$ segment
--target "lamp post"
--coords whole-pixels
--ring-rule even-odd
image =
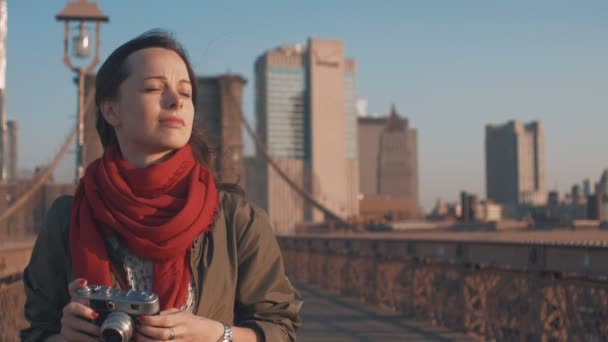
[[[84,154],[84,83],[85,75],[96,67],[99,61],[100,29],[101,22],[107,22],[109,19],[99,8],[96,3],[85,0],[75,0],[77,1],[68,2],[63,10],[55,16],[58,21],[63,21],[65,26],[64,35],[64,63],[68,68],[77,73],[78,81],[77,131],[76,162],[76,183],[84,174],[85,161]],[[92,44],[88,35],[86,26],[87,22],[95,23],[95,49],[93,57],[88,66],[82,66],[78,67],[73,64],[69,54],[70,22],[76,22],[78,27],[73,27],[75,33],[72,38],[72,53],[76,58],[83,59],[87,59],[91,53],[90,48]]]

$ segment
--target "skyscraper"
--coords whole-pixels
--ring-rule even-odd
[[[215,77],[198,77],[198,91],[197,98],[198,104],[197,115],[201,115],[204,119],[202,122],[205,135],[212,149],[216,151],[214,161],[214,167],[222,182],[237,183],[245,189],[245,175],[243,155],[242,124],[240,117],[242,110],[242,91],[246,81],[242,76],[230,74],[226,74]]]
[[[603,171],[603,172],[597,185],[596,193],[598,206],[598,219],[603,223],[608,223],[608,169]]]
[[[591,185],[591,180],[587,178],[583,180],[583,192],[585,197],[590,196],[592,192]]]
[[[355,61],[344,58],[344,47],[341,41],[310,38],[308,44],[308,82],[311,147],[310,156],[312,194],[326,206],[339,215],[345,218],[358,213],[357,205],[358,185],[358,171],[356,141],[356,126]],[[313,220],[318,221],[323,219],[320,211],[314,211]]]
[[[541,205],[546,204],[544,133],[542,122],[537,121],[526,124],[516,121],[511,121],[505,124],[486,126],[485,148],[486,156],[486,174],[487,198],[493,200],[498,203],[515,207],[522,204]]]
[[[409,126],[408,120],[400,118],[397,113],[394,104],[379,137],[378,168],[378,173],[377,178],[379,195],[402,196],[412,199],[414,203],[418,204],[418,169],[417,146],[417,131]]]
[[[360,193],[363,195],[378,195],[378,157],[380,149],[380,136],[386,124],[387,117],[360,117],[358,120],[358,149],[360,181]]]
[[[362,212],[364,204],[374,204],[381,198],[386,201],[391,199],[395,200],[400,199],[402,203],[407,203],[407,208],[401,208],[403,218],[411,218],[417,215],[419,198],[418,173],[417,130],[409,126],[409,121],[405,118],[400,117],[394,105],[387,117],[358,117],[358,151],[360,180],[361,208]],[[365,210],[368,214],[371,210]]]
[[[287,175],[324,205],[343,218],[357,214],[358,173],[356,139],[356,70],[354,60],[345,58],[343,43],[337,40],[310,38],[306,46],[298,45],[283,46],[264,52],[255,62],[257,132],[269,153]],[[314,210],[305,204],[274,171],[264,164],[259,181],[263,199],[259,204],[269,212],[270,219],[277,229],[284,229],[302,221],[319,221],[323,219],[320,211]]]

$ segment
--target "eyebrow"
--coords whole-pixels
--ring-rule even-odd
[[[168,79],[164,76],[148,76],[150,77],[145,77],[144,80],[152,79],[156,79],[165,81]],[[178,82],[180,83],[184,83],[191,84],[191,82],[190,81],[186,79],[183,79]]]

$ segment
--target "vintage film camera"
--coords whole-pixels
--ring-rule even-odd
[[[126,342],[131,340],[134,330],[135,317],[143,315],[154,315],[159,313],[159,300],[156,294],[148,291],[140,292],[129,290],[127,291],[99,285],[90,285],[85,287],[77,289],[75,293],[75,298],[87,305],[94,310],[99,313],[99,317],[95,320],[95,324],[101,327],[102,339],[107,342]]]

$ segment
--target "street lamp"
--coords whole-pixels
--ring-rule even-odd
[[[76,183],[84,174],[84,110],[84,81],[86,73],[90,72],[95,68],[99,61],[100,29],[100,23],[110,20],[99,8],[96,3],[85,0],[77,0],[72,2],[68,2],[63,10],[55,16],[58,21],[64,21],[65,26],[64,35],[64,64],[70,69],[77,73],[78,81],[77,136],[76,159]],[[75,22],[79,25],[73,28],[75,32],[72,38],[72,52],[73,56],[79,59],[85,59],[90,56],[92,43],[88,34],[86,26],[87,22],[95,23],[95,48],[94,55],[89,65],[84,67],[76,67],[72,62],[69,52],[70,26],[70,21]]]

